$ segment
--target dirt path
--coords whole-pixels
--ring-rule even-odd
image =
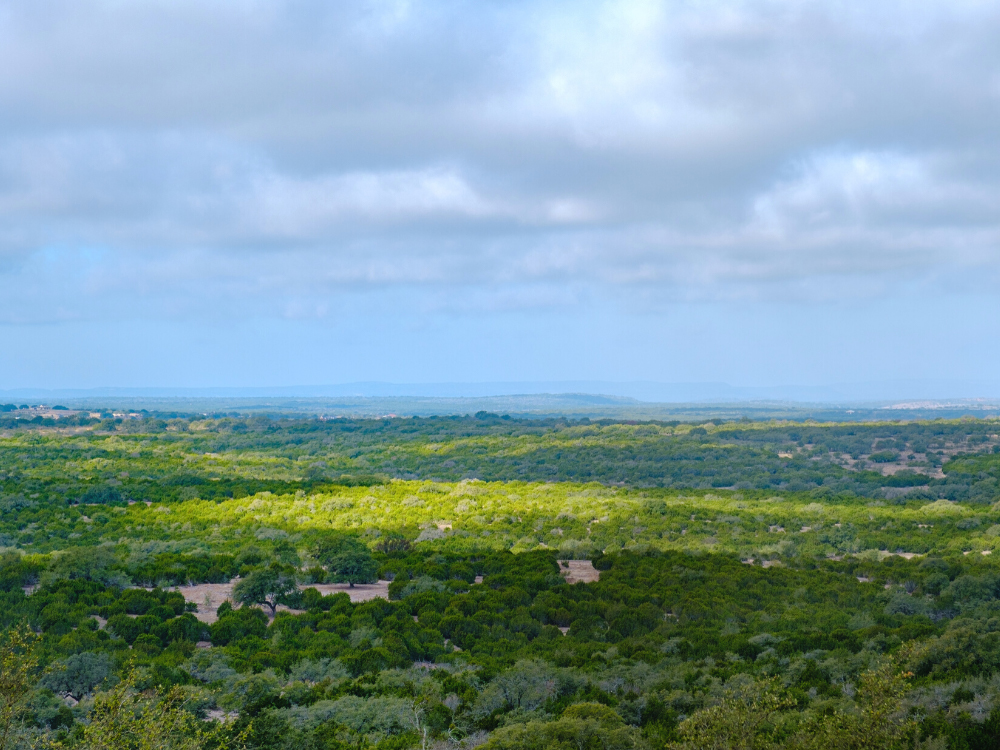
[[[216,611],[223,602],[231,599],[232,591],[235,581],[229,583],[209,584],[211,583],[174,587],[168,590],[181,592],[186,601],[195,603],[199,609],[194,615],[198,620],[210,624],[217,620]],[[388,599],[388,589],[389,581],[380,581],[375,584],[357,584],[353,589],[346,584],[318,584],[300,585],[300,590],[315,588],[324,596],[340,592],[346,592],[353,603],[378,598]],[[289,610],[279,605],[278,610]]]
[[[595,568],[590,560],[559,560],[560,572],[565,578],[567,583],[571,584],[580,583],[589,583],[598,581],[600,577],[600,572]]]

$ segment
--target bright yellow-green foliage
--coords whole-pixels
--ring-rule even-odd
[[[782,695],[777,679],[771,679],[757,683],[749,682],[738,689],[729,689],[717,704],[702,709],[681,723],[677,729],[682,741],[670,745],[670,750],[775,750],[779,747],[774,738],[780,718],[780,713],[794,707],[794,701]]]
[[[34,653],[37,637],[26,627],[15,627],[2,634],[0,644],[0,750],[5,750],[12,745],[18,728],[17,723],[19,710],[36,680],[37,659]]]
[[[669,744],[669,750],[830,750],[891,750],[912,747],[918,724],[908,714],[902,699],[906,691],[905,679],[894,660],[886,660],[860,675],[857,703],[850,710],[802,716],[793,710],[796,703],[783,690],[779,680],[745,681],[740,687],[729,689],[716,704],[702,709],[681,723],[678,728],[681,741]]]
[[[900,423],[830,424],[775,422],[690,425],[674,423],[625,424],[486,418],[354,420],[127,420],[105,432],[105,426],[46,427],[0,434],[0,490],[73,501],[86,492],[115,481],[128,498],[157,500],[241,496],[274,487],[259,484],[299,484],[292,491],[339,479],[343,474],[454,481],[472,477],[489,481],[591,481],[640,487],[814,490],[820,499],[852,495],[879,498],[916,491],[926,497],[970,500],[981,505],[1000,492],[994,449],[1000,449],[995,421],[969,420]]]
[[[366,532],[372,544],[380,531],[402,530],[411,538],[430,540],[448,537],[450,547],[509,549],[555,548],[569,555],[624,548],[687,549],[730,552],[759,560],[798,556],[836,556],[861,553],[990,553],[1000,545],[1000,512],[993,506],[969,506],[943,500],[898,506],[859,498],[821,503],[804,493],[702,492],[630,489],[568,483],[439,483],[398,480],[370,487],[340,487],[320,493],[277,495],[268,492],[219,502],[193,499],[180,504],[136,504],[126,507],[79,506],[31,509],[4,516],[5,525],[32,533],[37,550],[101,543],[152,544],[178,551],[227,551],[254,539],[270,539],[332,529]]]
[[[847,712],[842,711],[807,721],[788,746],[791,750],[825,750],[830,747],[845,750],[889,750],[896,748],[911,747],[916,735],[918,724],[907,712],[902,700],[907,688],[904,676],[900,674],[896,665],[889,660],[860,676],[857,705],[853,711]]]
[[[569,707],[557,721],[532,721],[502,728],[493,735],[483,750],[537,750],[543,748],[547,750],[645,750],[648,746],[636,729],[624,725],[619,715],[605,705],[591,703],[582,703]]]
[[[574,484],[395,481],[374,487],[345,487],[324,494],[274,495],[268,493],[220,502],[192,500],[179,505],[134,506],[102,512],[110,516],[101,529],[81,518],[92,509],[66,509],[59,514],[79,534],[101,532],[99,540],[130,543],[167,539],[187,549],[222,550],[245,543],[249,538],[270,539],[301,533],[335,529],[365,532],[373,543],[381,531],[400,530],[425,541],[449,537],[449,546],[523,550],[549,547],[571,554],[623,548],[726,551],[761,560],[795,556],[838,556],[848,554],[990,552],[1000,545],[1000,512],[993,507],[975,508],[940,500],[906,508],[858,499],[836,503],[818,503],[807,495],[726,492],[702,493],[633,490]]]
[[[244,747],[243,738],[223,741],[223,727],[201,721],[183,709],[184,692],[175,687],[162,697],[153,692],[145,693],[136,690],[137,674],[131,673],[110,691],[97,694],[88,724],[83,727],[81,741],[71,746],[80,750],[198,750],[211,747],[220,750],[237,750]],[[56,750],[62,747],[58,742],[49,746]]]
[[[91,427],[23,429],[0,437],[0,546],[41,553],[97,543],[155,543],[145,551],[228,551],[249,541],[334,529],[366,531],[404,530],[409,539],[451,536],[450,545],[517,549],[558,548],[567,554],[631,547],[728,551],[757,559],[887,552],[991,552],[1000,532],[1000,516],[991,507],[1000,497],[1000,446],[993,421],[845,424],[744,423],[712,424],[605,424],[489,418],[408,420],[147,420],[123,422],[111,434]],[[463,476],[505,481],[462,482]]]

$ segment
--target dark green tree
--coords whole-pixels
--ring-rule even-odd
[[[290,605],[295,603],[294,598],[298,593],[294,574],[276,565],[266,569],[253,571],[235,585],[233,589],[233,600],[244,606],[258,604],[269,608],[273,618],[278,604]]]
[[[367,546],[356,537],[336,534],[330,534],[319,540],[314,549],[315,556],[329,571],[328,582],[347,583],[352,587],[358,583],[372,583],[377,582],[378,566]]]
[[[339,583],[348,583],[351,588],[356,584],[374,583],[377,581],[378,565],[367,548],[362,545],[347,548],[327,559],[327,566],[330,573],[329,580]]]

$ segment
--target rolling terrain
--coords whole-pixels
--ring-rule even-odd
[[[84,415],[7,422],[0,440],[0,593],[6,659],[34,658],[14,701],[16,741],[85,746],[108,696],[132,695],[196,746],[295,747],[749,747],[913,747],[992,748],[1000,722],[1000,440],[997,421],[971,419],[898,422],[627,422],[515,418],[488,413],[456,418],[333,419],[125,414],[121,418]]]

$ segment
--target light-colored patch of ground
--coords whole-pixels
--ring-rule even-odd
[[[923,474],[931,478],[942,478],[944,474],[940,466],[927,466],[926,456],[922,454],[911,454],[906,451],[898,461],[882,463],[874,463],[869,461],[870,454],[861,455],[857,460],[845,454],[840,457],[834,456],[833,462],[851,470],[856,470],[863,468],[877,471],[884,476],[891,476],[902,470],[907,469],[919,474]],[[957,448],[953,447],[943,451],[942,460],[947,460],[959,452]],[[908,455],[913,455],[912,460]]]
[[[341,592],[348,593],[352,602],[360,602],[378,598],[389,599],[388,593],[389,581],[383,580],[373,584],[357,584],[352,588],[347,584],[312,584],[299,586],[302,591],[308,588],[315,588],[324,596]]]
[[[207,583],[176,587],[170,590],[181,592],[187,602],[193,602],[199,609],[194,613],[196,618],[205,623],[211,623],[217,620],[216,611],[223,602],[231,599],[232,589],[236,581],[228,583]]]
[[[909,470],[919,474],[923,474],[930,478],[935,478],[939,479],[945,476],[941,467],[932,467],[914,466],[904,463],[883,464],[882,472],[884,476],[891,476],[902,470]]]
[[[199,609],[194,614],[199,621],[210,624],[217,620],[216,611],[224,601],[231,600],[233,587],[237,581],[226,583],[208,583],[176,587],[169,589],[182,593],[186,601],[194,603]],[[347,584],[315,584],[299,585],[300,590],[315,588],[324,596],[345,591],[353,602],[359,602],[377,598],[389,599],[388,590],[389,581],[380,581],[374,584],[357,584],[352,588]],[[279,605],[279,610],[298,612]]]
[[[582,583],[589,583],[598,581],[600,577],[600,572],[595,568],[590,560],[558,560],[561,573],[569,584]]]
[[[206,716],[206,720],[211,721],[217,721],[223,723],[233,720],[239,716],[236,712],[226,712],[220,709],[214,709],[207,712]]]

